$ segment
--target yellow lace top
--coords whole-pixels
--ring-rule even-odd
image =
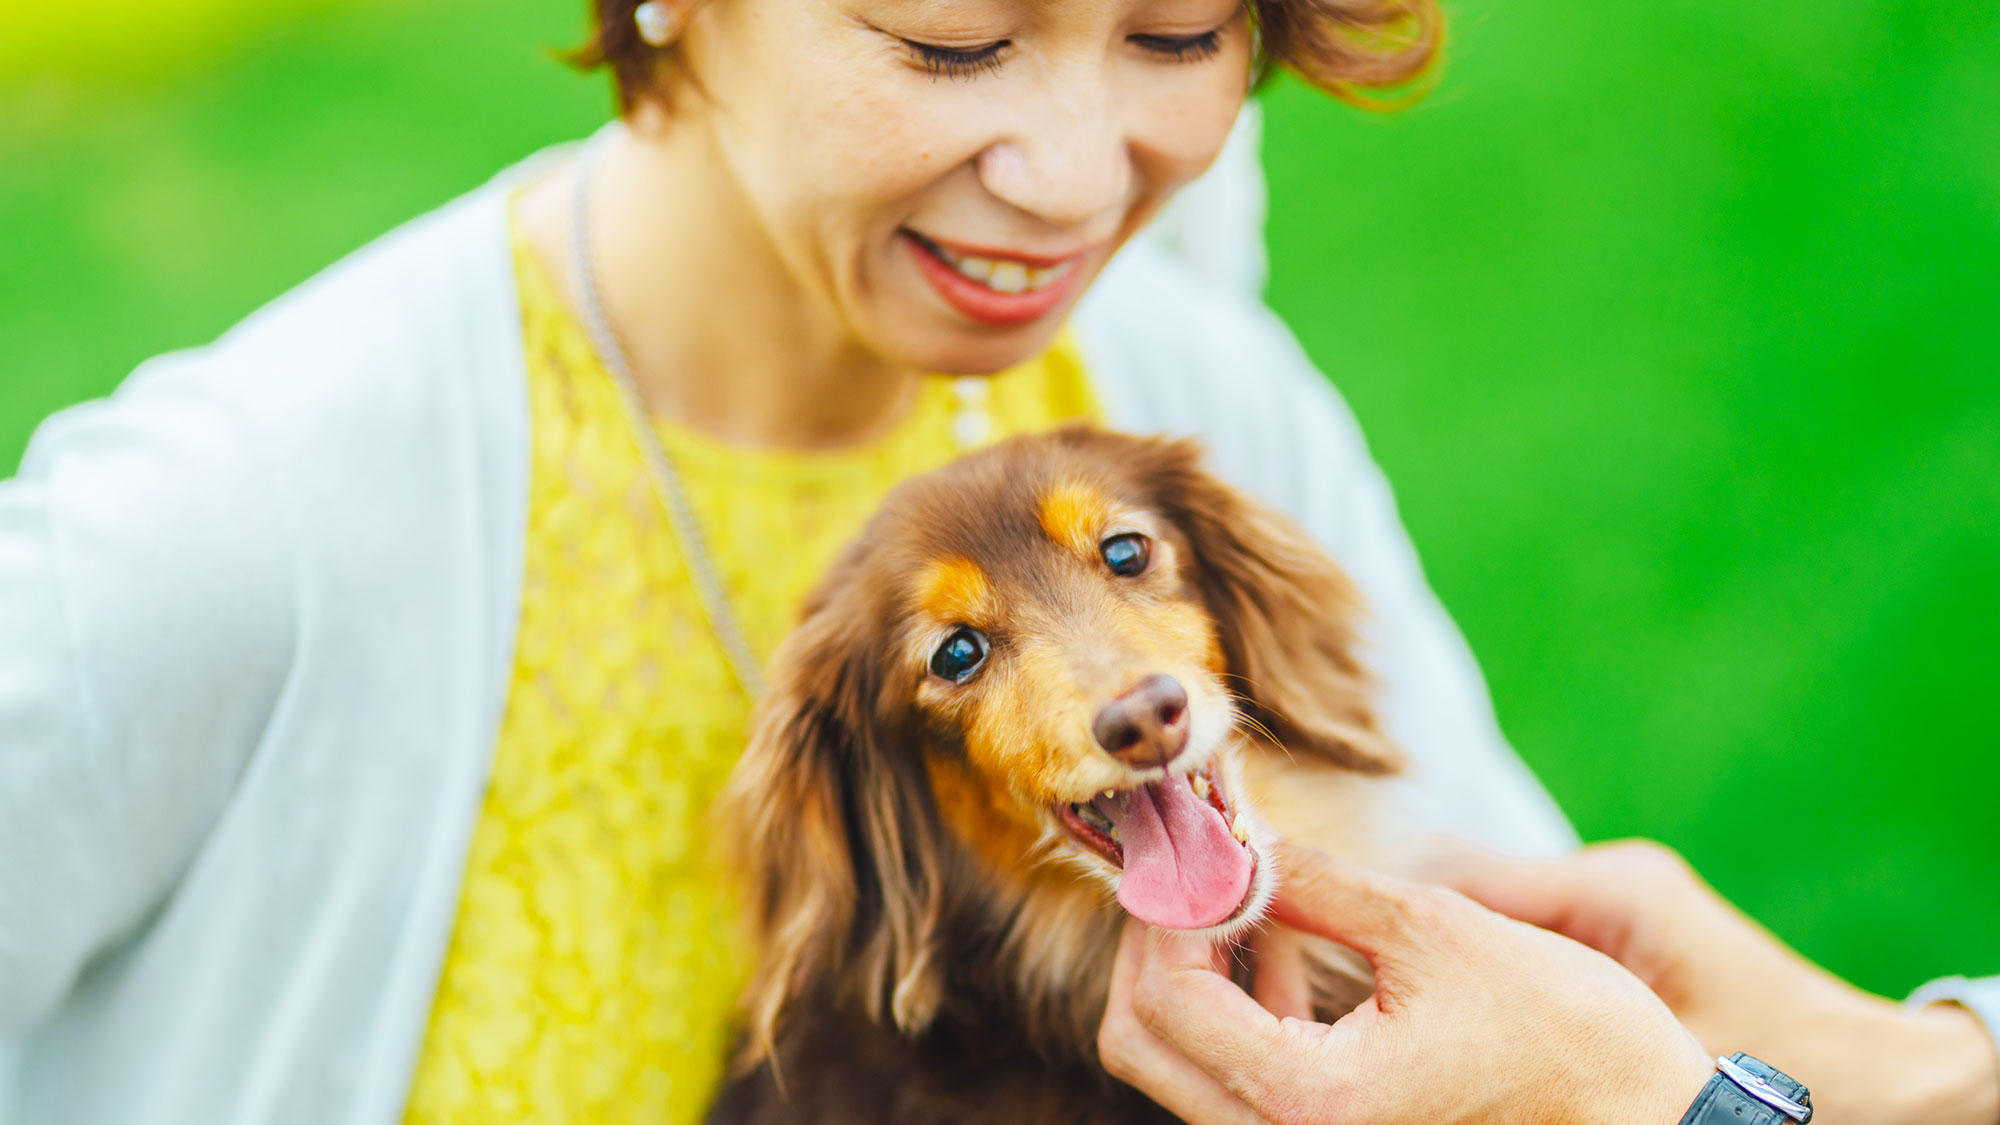
[[[516,231],[515,266],[521,295],[532,420],[532,474],[525,580],[511,692],[406,1120],[425,1123],[694,1123],[704,1116],[730,1047],[730,1010],[746,966],[727,882],[704,852],[698,817],[741,752],[749,708],[707,626],[606,373],[535,255]],[[956,456],[969,399],[982,397],[993,437],[1098,414],[1073,347],[1067,342],[979,387],[946,378],[927,379],[894,432],[865,447],[811,454],[742,451],[662,423],[749,644],[767,659],[818,575],[895,482]]]

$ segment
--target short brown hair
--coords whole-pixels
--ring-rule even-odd
[[[1285,68],[1335,98],[1369,108],[1393,108],[1421,94],[1442,47],[1443,18],[1435,0],[1248,0],[1260,40],[1259,74]],[[660,67],[674,48],[653,48],[638,36],[634,13],[643,0],[590,0],[594,29],[588,42],[569,56],[570,61],[585,69],[608,67],[614,76],[620,109],[626,109],[657,88]]]

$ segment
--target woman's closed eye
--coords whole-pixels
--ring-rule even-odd
[[[1003,39],[974,48],[951,47],[899,37],[900,41],[933,78],[970,78],[982,71],[997,73],[1013,40]],[[1128,41],[1148,53],[1170,62],[1200,62],[1215,56],[1220,50],[1224,28],[1218,27],[1205,32],[1186,36],[1135,34],[1128,37]]]
[[[1129,41],[1145,50],[1175,62],[1198,62],[1212,57],[1220,51],[1223,29],[1219,27],[1200,34],[1188,36],[1132,35]]]
[[[900,41],[907,47],[933,78],[941,76],[954,79],[975,76],[979,71],[998,72],[1002,54],[1011,44],[1011,40],[1002,39],[983,46],[972,48],[947,47],[904,38]]]

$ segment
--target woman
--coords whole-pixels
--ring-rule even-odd
[[[0,1031],[23,1039],[8,1119],[27,1121],[697,1120],[720,1076],[741,961],[727,888],[705,857],[702,809],[737,753],[758,670],[817,570],[892,483],[991,437],[1082,418],[1200,435],[1223,473],[1297,515],[1354,574],[1373,610],[1384,719],[1417,762],[1439,822],[1531,852],[1567,846],[1570,831],[1497,734],[1476,670],[1429,592],[1353,425],[1281,327],[1238,294],[1140,247],[1111,256],[1222,149],[1262,52],[1347,97],[1412,78],[1432,57],[1439,28],[1429,5],[1330,0],[1008,0],[949,6],[882,0],[600,0],[591,57],[613,67],[624,118],[585,147],[544,155],[332,268],[202,350],[148,363],[114,399],[51,419],[0,499]]]

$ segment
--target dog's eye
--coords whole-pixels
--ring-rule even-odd
[[[935,675],[954,682],[963,682],[983,664],[988,652],[987,637],[968,627],[960,627],[949,636],[934,653],[930,666]]]
[[[1128,577],[1137,576],[1145,571],[1149,560],[1149,541],[1145,536],[1135,533],[1126,533],[1109,538],[1101,544],[1100,549],[1105,562],[1116,575]]]

